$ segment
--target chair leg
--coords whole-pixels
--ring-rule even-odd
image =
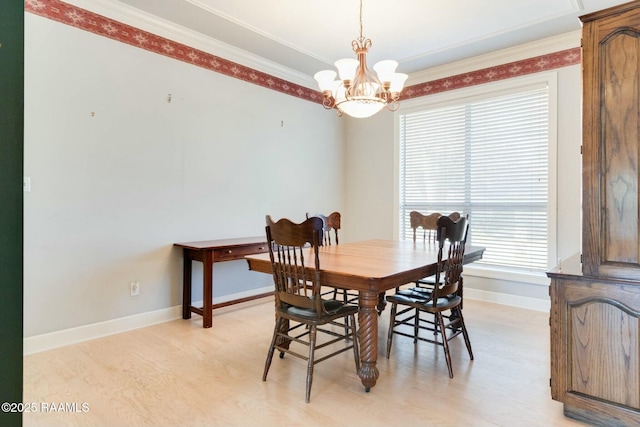
[[[420,311],[417,307],[415,310],[414,325],[414,344],[416,344],[418,340],[419,328],[420,315]]]
[[[451,322],[452,326],[452,330],[457,331],[459,327],[459,322],[453,322],[458,319],[460,314],[461,306],[459,306],[452,309],[451,310],[449,318]]]
[[[312,383],[313,378],[314,358],[314,353],[315,349],[316,341],[317,328],[315,324],[310,326],[309,339],[309,355],[307,372],[306,387],[306,393],[305,402],[309,404],[310,398],[310,394]]]
[[[395,321],[397,309],[397,304],[392,302],[392,306],[390,314],[390,322],[388,331],[387,346],[386,355],[388,360],[390,357],[390,353],[392,344],[393,332],[395,325]]]
[[[459,318],[458,319],[462,330],[465,343],[471,360],[475,360],[473,355],[469,337],[468,334],[464,321],[461,310],[458,310],[458,314]]]
[[[272,360],[274,353],[276,343],[277,335],[280,325],[282,318],[278,317],[275,322],[274,331],[272,339],[265,364],[262,380],[266,381],[267,376]]]
[[[385,308],[386,307],[385,292],[380,292],[378,295],[378,299],[377,310],[378,316],[382,316],[381,315]]]
[[[446,330],[442,313],[438,311],[437,316],[438,322],[444,349],[446,361],[449,373],[449,377],[452,378],[455,376],[453,374],[451,358],[449,349],[448,340],[446,334]]]

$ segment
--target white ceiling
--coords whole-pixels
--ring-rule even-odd
[[[372,40],[367,62],[371,64],[383,59],[396,59],[399,63],[398,72],[411,73],[439,65],[580,29],[579,16],[623,3],[628,0],[363,0],[363,35]],[[359,0],[140,0],[117,0],[125,4],[262,57],[291,69],[310,75],[322,69],[332,68],[336,59],[356,56],[351,49],[351,41],[359,36]]]

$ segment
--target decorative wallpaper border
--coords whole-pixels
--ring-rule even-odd
[[[25,11],[77,28],[162,55],[270,89],[313,102],[322,103],[322,96],[320,92],[304,87],[188,46],[136,28],[69,4],[59,0],[25,0]],[[409,99],[461,88],[559,68],[581,63],[581,48],[577,47],[557,52],[432,81],[409,86],[403,90],[401,99]]]
[[[581,63],[581,48],[577,47],[566,50],[500,65],[419,84],[407,87],[402,92],[401,99],[409,99],[466,87],[535,73],[560,68]]]

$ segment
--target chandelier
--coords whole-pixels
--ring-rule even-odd
[[[314,77],[318,84],[323,96],[323,106],[327,109],[336,108],[339,116],[345,113],[350,116],[358,118],[365,118],[374,115],[385,107],[391,111],[396,111],[399,107],[399,99],[404,83],[408,75],[394,72],[399,64],[392,60],[384,60],[377,63],[373,66],[377,76],[370,71],[366,63],[366,55],[372,44],[371,40],[363,37],[362,12],[362,0],[360,0],[360,34],[358,38],[352,41],[352,48],[358,59],[348,58],[337,60],[334,64],[338,70],[339,80],[334,80],[337,74],[334,70],[326,70],[317,72]]]

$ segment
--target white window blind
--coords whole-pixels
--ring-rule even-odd
[[[445,214],[455,211],[469,214],[470,220],[469,244],[487,247],[481,264],[522,269],[530,271],[543,271],[547,268],[549,103],[549,91],[547,85],[498,96],[486,97],[451,105],[400,115],[400,201],[400,238],[412,239],[409,214],[413,209],[426,214],[434,212]]]

